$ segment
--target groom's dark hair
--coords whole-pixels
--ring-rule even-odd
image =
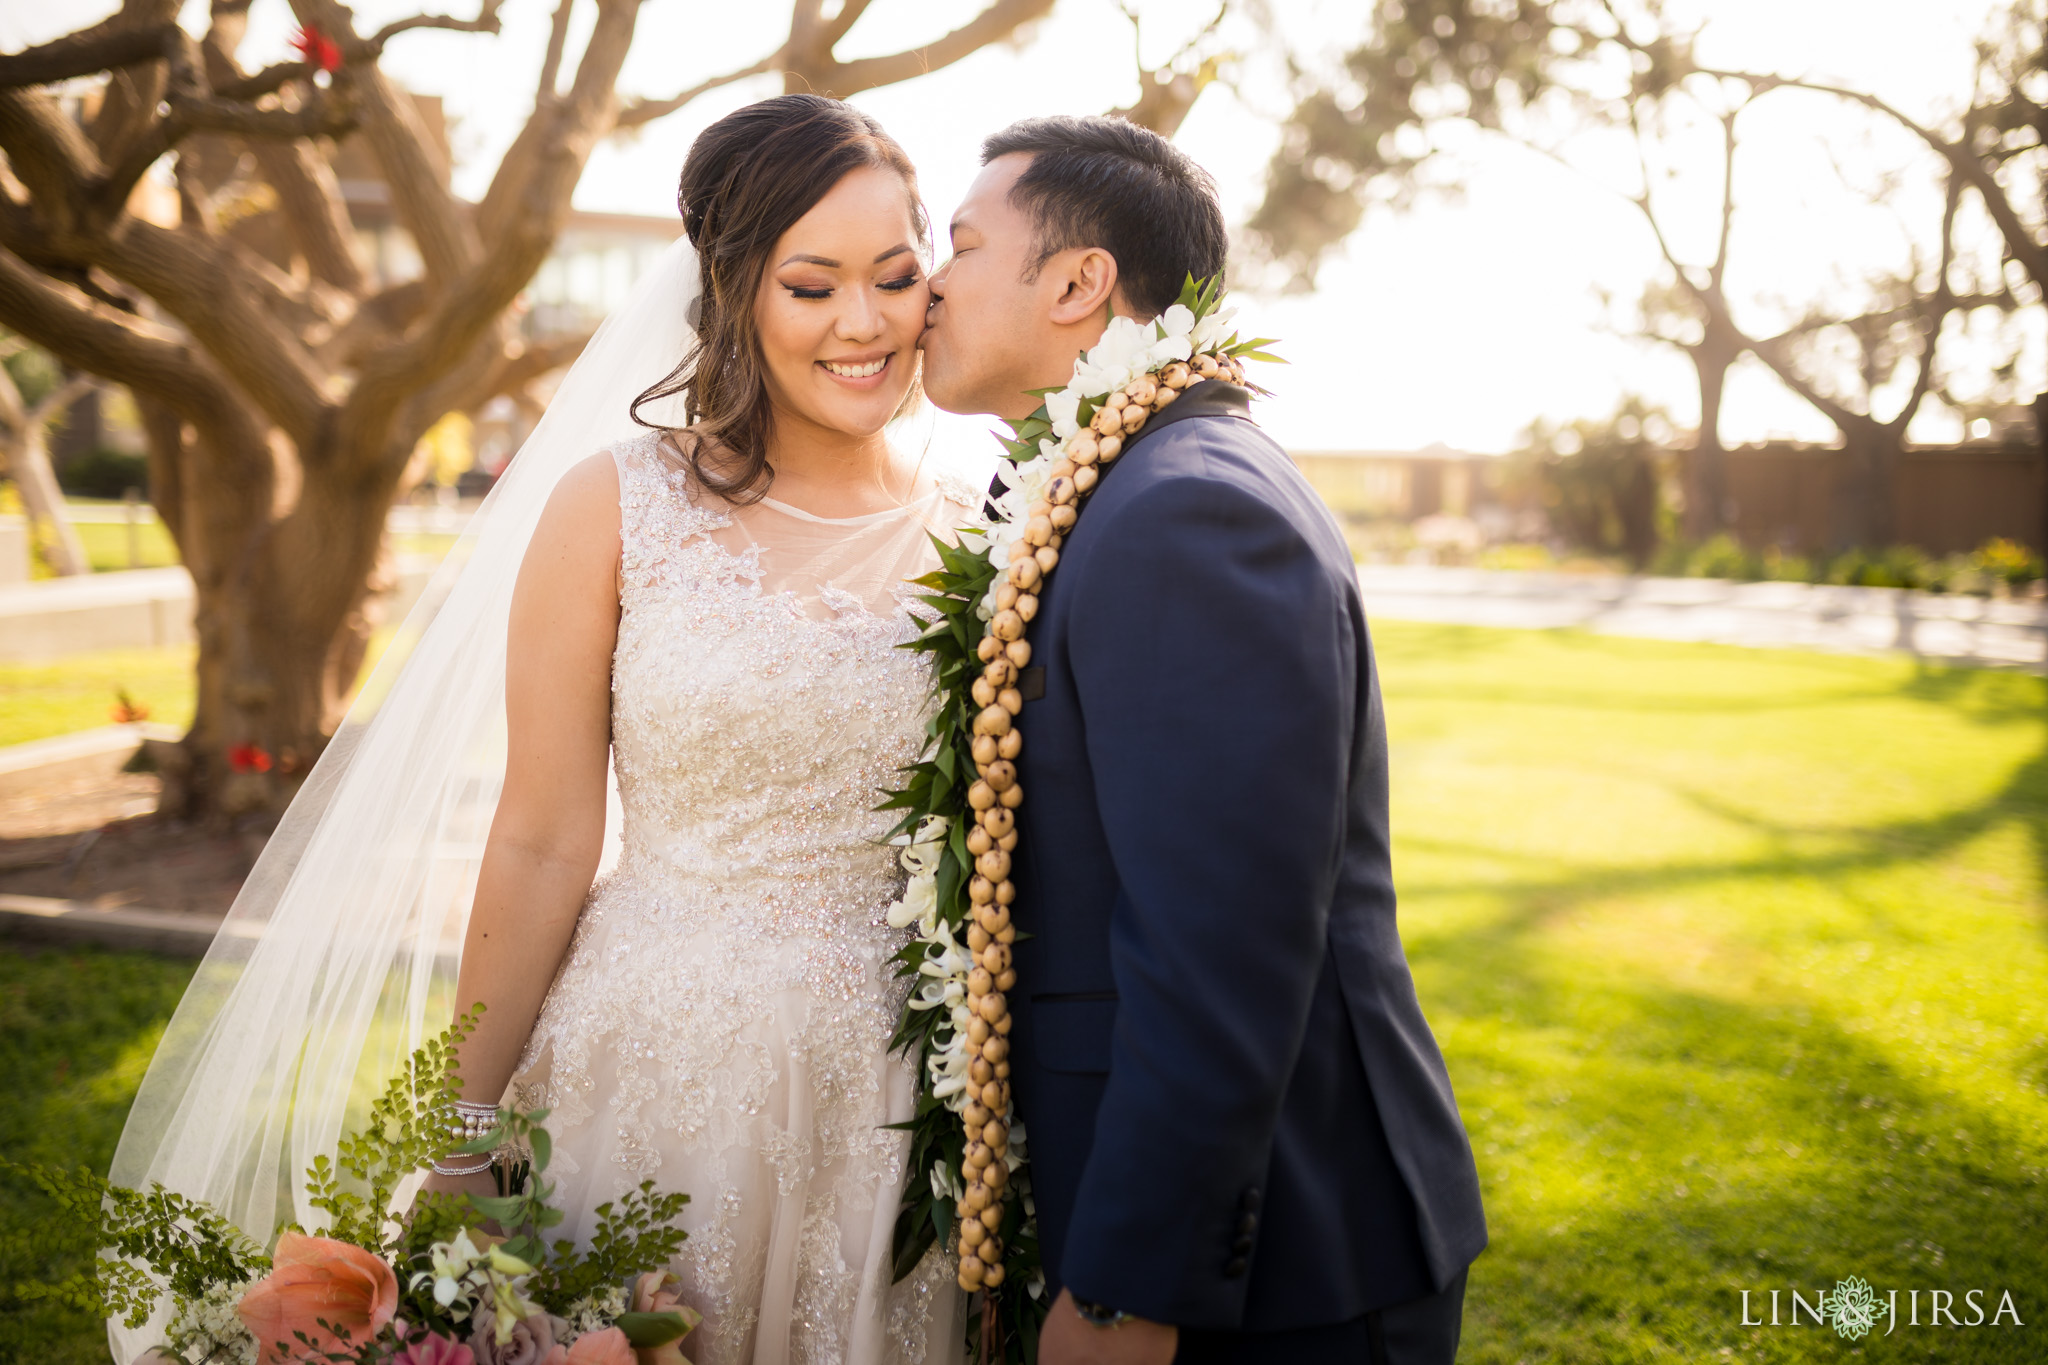
[[[984,165],[1004,155],[1029,154],[1033,159],[1011,190],[1010,200],[1034,220],[1034,254],[1026,278],[1033,277],[1055,253],[1075,247],[1098,246],[1116,259],[1119,284],[1131,306],[1147,318],[1174,304],[1189,274],[1200,280],[1224,275],[1229,239],[1214,180],[1200,166],[1160,135],[1122,119],[1102,116],[1047,116],[1018,121],[987,139],[981,152]]]

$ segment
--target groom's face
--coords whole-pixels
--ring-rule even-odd
[[[976,179],[950,225],[952,257],[931,279],[932,301],[923,342],[925,390],[935,403],[948,411],[1022,417],[1039,403],[1024,390],[1064,381],[1065,373],[1043,376],[1048,326],[1048,274],[1029,270],[1035,239],[1033,221],[1010,200],[1011,191],[1032,158],[1015,153],[992,160]]]

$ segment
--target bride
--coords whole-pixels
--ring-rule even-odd
[[[165,1037],[124,1135],[113,1178],[206,1197],[264,1241],[312,1156],[330,1150],[371,1081],[460,1007],[487,1006],[458,1060],[468,1098],[547,1105],[563,1236],[587,1237],[597,1206],[646,1180],[691,1194],[676,1274],[705,1323],[682,1345],[696,1363],[947,1361],[960,1353],[959,1295],[936,1249],[910,1277],[892,1284],[890,1241],[902,1188],[914,1090],[911,1063],[888,1050],[902,995],[891,958],[904,941],[883,914],[902,886],[877,796],[922,749],[929,685],[921,656],[896,648],[914,632],[905,580],[935,563],[930,538],[975,519],[974,486],[894,449],[884,428],[914,406],[929,242],[911,163],[877,123],[841,102],[797,94],[750,105],[710,126],[690,149],[679,195],[688,236],[593,342],[439,583],[296,801]],[[447,1156],[429,1184],[495,1193],[472,1159]],[[616,774],[615,863],[606,873],[608,775]]]

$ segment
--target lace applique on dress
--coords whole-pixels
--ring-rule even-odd
[[[891,1235],[905,1175],[904,1135],[883,1127],[911,1116],[912,1064],[887,1050],[904,995],[890,959],[904,939],[883,916],[903,885],[876,796],[921,749],[929,683],[922,659],[896,647],[918,628],[898,607],[901,580],[930,568],[928,534],[963,523],[946,489],[897,514],[833,521],[695,496],[687,473],[653,434],[619,449],[621,615],[613,665],[613,756],[625,826],[619,864],[594,887],[522,1059],[520,1084],[548,1102],[565,1236],[588,1237],[595,1207],[646,1180],[690,1194],[677,1273],[706,1322],[683,1345],[697,1365],[958,1361],[960,1297],[937,1250],[902,1284],[890,1283]]]

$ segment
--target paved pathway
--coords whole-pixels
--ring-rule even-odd
[[[1742,583],[1719,580],[1497,571],[1411,566],[1361,565],[1359,573],[1368,615],[1380,618],[1533,629],[1576,627],[1609,634],[1742,645],[1866,653],[1903,651],[1926,659],[1965,664],[2048,670],[2048,605],[2036,600],[1996,600],[1890,589],[1783,583]]]

